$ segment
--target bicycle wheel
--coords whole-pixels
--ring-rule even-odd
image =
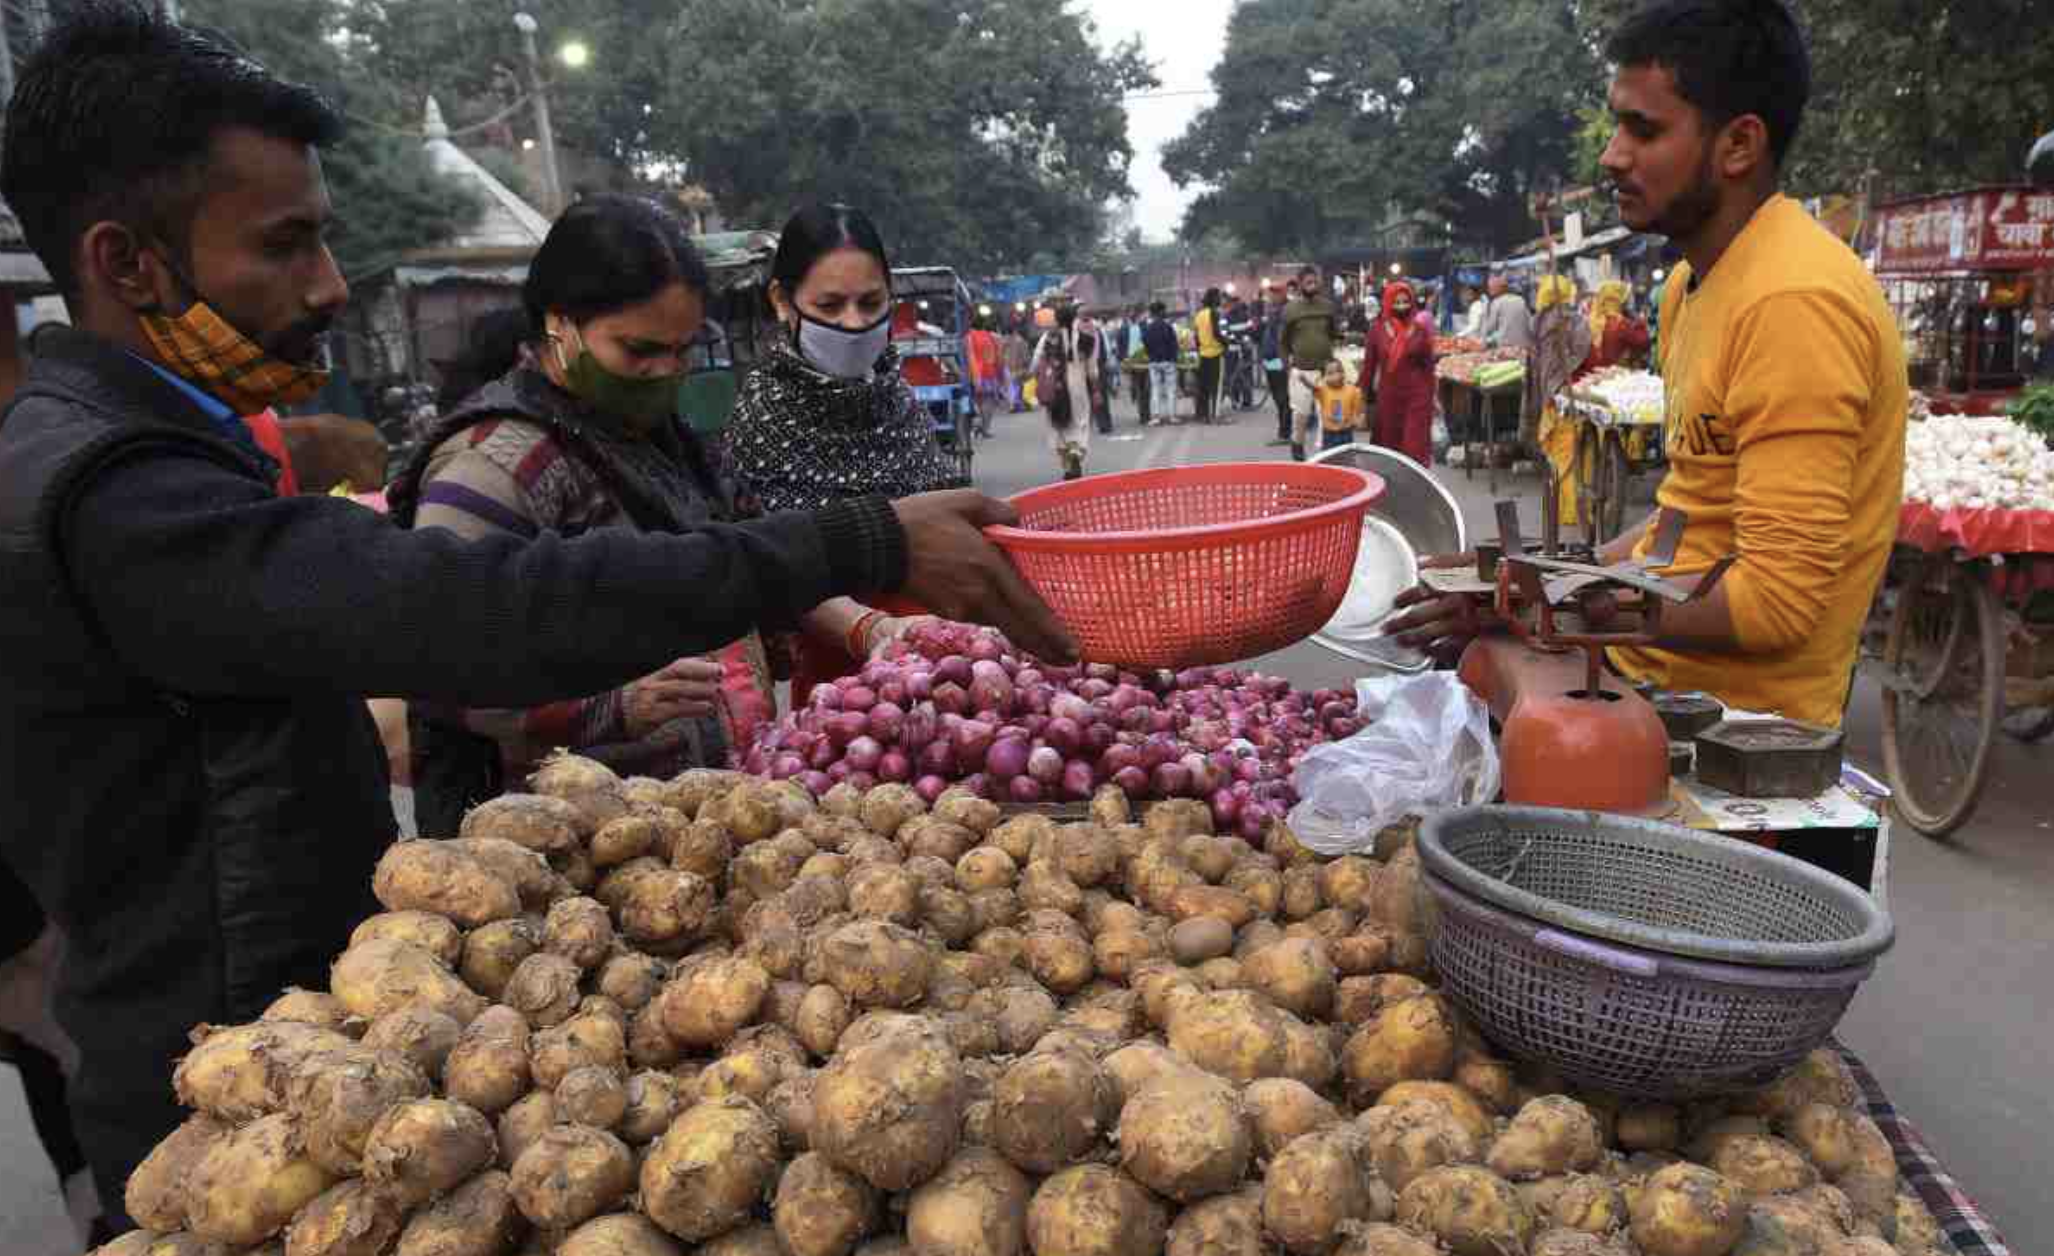
[[[1598,458],[1597,476],[1603,488],[1598,498],[1599,529],[1603,537],[1602,544],[1616,538],[1624,528],[1631,477],[1630,464],[1622,441],[1617,432],[1601,433],[1602,446]]]
[[[1886,672],[1882,695],[1884,760],[1897,811],[1911,826],[1935,840],[1947,838],[1974,813],[1989,769],[1990,753],[2003,716],[2004,652],[2003,606],[1975,566],[1935,555],[1919,578],[1901,589],[1885,651]]]

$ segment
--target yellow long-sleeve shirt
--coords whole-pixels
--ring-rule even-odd
[[[1741,653],[1716,655],[1645,649],[1613,650],[1621,671],[1671,690],[1703,690],[1734,706],[1838,727],[1865,617],[1894,541],[1902,488],[1908,383],[1902,341],[1883,294],[1853,253],[1794,202],[1778,195],[1764,204],[1702,281],[1681,264],[1666,289],[1660,346],[1667,396],[1666,441],[1670,467],[1656,499],[1690,516],[1672,575],[1699,574],[1727,552],[1739,555],[1724,584]]]
[[[1202,307],[1193,318],[1199,354],[1202,358],[1214,358],[1222,356],[1225,351],[1225,344],[1219,334],[1219,311],[1210,307]]]

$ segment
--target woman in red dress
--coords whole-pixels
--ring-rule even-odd
[[[1402,281],[1393,281],[1385,286],[1379,317],[1370,330],[1359,386],[1375,410],[1374,443],[1403,453],[1425,467],[1432,463],[1431,430],[1435,388],[1434,369],[1434,329],[1426,314],[1419,310],[1412,286]]]

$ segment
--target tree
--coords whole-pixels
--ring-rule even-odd
[[[447,240],[474,221],[481,208],[466,189],[438,175],[429,164],[418,137],[373,121],[365,112],[393,106],[380,80],[357,72],[340,38],[342,9],[331,0],[189,0],[184,13],[187,21],[220,29],[280,76],[317,86],[349,114],[349,125],[341,141],[324,154],[323,165],[335,214],[328,242],[345,277],[354,279],[390,264],[409,251]]]
[[[1396,211],[1424,212],[1454,223],[1460,237],[1502,249],[1532,236],[1536,229],[1527,207],[1532,193],[1552,187],[1567,174],[1578,105],[1587,104],[1598,72],[1591,49],[1579,32],[1573,0],[1274,0],[1235,8],[1224,57],[1212,73],[1218,99],[1165,152],[1164,167],[1180,185],[1210,185],[1191,207],[1183,232],[1190,237],[1223,225],[1263,251],[1298,250],[1369,237]]]
[[[1101,236],[1107,202],[1130,193],[1126,178],[1131,155],[1120,97],[1157,82],[1134,44],[1101,53],[1085,20],[1061,4],[1027,5],[990,0],[682,0],[669,27],[642,41],[643,61],[632,71],[655,85],[640,146],[678,161],[686,179],[706,185],[731,221],[775,227],[805,200],[838,199],[862,206],[881,223],[907,263],[942,262],[981,272],[1017,266],[1038,253],[1064,257],[1083,253]]]

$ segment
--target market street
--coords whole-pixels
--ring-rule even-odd
[[[2014,1238],[2054,1233],[2054,1200],[2044,1190],[2039,1162],[2054,1103],[2037,1037],[2048,971],[2054,971],[2054,929],[2045,907],[2054,897],[2054,825],[2033,774],[2046,771],[2052,750],[2000,739],[1981,810],[1948,846],[1901,829],[1894,835],[1890,888],[1898,942],[1853,1005],[1841,1032],[1987,1212]],[[0,1068],[0,1251],[19,1256],[71,1256],[64,1217],[11,1067]],[[1230,426],[1138,429],[1124,402],[1114,436],[1095,436],[1087,471],[1100,472],[1197,462],[1273,458],[1283,451],[1264,445],[1275,422],[1269,412],[1241,414]],[[1055,478],[1043,417],[1038,413],[999,416],[994,440],[979,443],[976,480],[983,491],[1003,496]],[[1261,666],[1304,686],[1345,685],[1358,673],[1354,664],[1309,643],[1261,660]],[[1880,776],[1879,717],[1874,691],[1866,685],[1856,700],[1850,739],[1852,761]],[[1491,502],[1484,472],[1441,472],[1465,508],[1473,535],[1486,526]],[[1500,474],[1500,491],[1519,498],[1526,526],[1537,529],[1534,477]]]

